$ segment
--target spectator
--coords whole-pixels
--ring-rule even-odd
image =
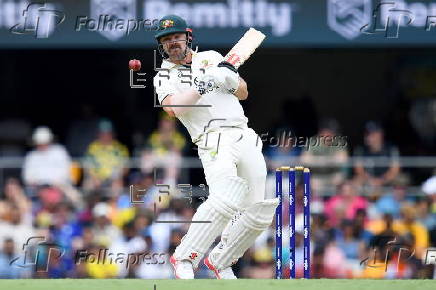
[[[76,217],[73,212],[73,208],[69,204],[65,203],[60,203],[56,208],[56,210],[54,214],[55,218],[50,229],[51,235],[56,242],[66,251],[71,252],[73,246],[72,241],[73,243],[74,238],[78,237],[82,235],[82,226],[77,222]]]
[[[362,244],[356,237],[354,231],[353,225],[353,221],[345,219],[342,222],[339,232],[337,230],[336,240],[337,246],[342,249],[347,259],[356,260],[361,257]]]
[[[323,262],[324,266],[324,278],[347,278],[347,268],[346,257],[342,249],[336,245],[335,241],[331,240],[326,246],[325,249]]]
[[[34,232],[32,226],[32,221],[31,202],[25,195],[22,187],[17,180],[13,178],[8,178],[4,188],[4,199],[0,203],[0,244],[2,245],[6,239],[11,239],[14,243],[15,248],[14,252],[21,251],[22,247],[26,240],[32,236]]]
[[[176,159],[182,157],[184,139],[182,135],[175,138],[170,134],[177,134],[173,120],[161,120],[160,128],[149,137],[147,151],[157,159],[142,159],[144,167],[150,166],[149,170],[133,172],[129,177],[129,184],[139,189],[146,189],[142,204],[132,205],[128,193],[104,196],[105,189],[102,185],[110,185],[121,180],[127,154],[120,158],[121,147],[103,147],[100,137],[95,142],[100,144],[100,153],[104,158],[87,156],[96,163],[106,165],[118,178],[104,178],[81,206],[75,206],[68,194],[64,197],[64,190],[52,185],[35,187],[38,199],[28,199],[17,179],[6,179],[6,185],[0,193],[0,277],[15,278],[27,277],[48,278],[74,277],[83,278],[102,278],[133,277],[145,279],[162,278],[174,278],[168,256],[180,242],[187,230],[187,225],[182,221],[191,220],[194,212],[188,195],[178,198],[158,192],[165,189],[156,185],[152,168],[162,168],[163,178],[178,176],[179,163]],[[420,259],[435,238],[436,200],[436,178],[432,177],[423,184],[422,190],[427,196],[414,199],[409,198],[406,184],[398,184],[399,178],[390,181],[394,186],[391,192],[373,202],[358,196],[356,184],[346,180],[337,185],[337,194],[325,201],[313,193],[311,205],[312,261],[312,278],[349,278],[353,277],[398,278],[431,277]],[[274,274],[274,225],[260,237],[256,243],[233,268],[240,278],[272,278]],[[45,240],[61,246],[65,251],[61,259],[52,254],[47,273],[36,272],[30,268],[24,271],[9,265],[12,256],[24,257],[22,249],[23,244],[31,235],[44,236]],[[303,260],[302,210],[303,186],[300,181],[296,186],[297,210],[296,220],[297,264],[302,266]],[[77,251],[86,251],[96,257],[105,249],[114,255],[120,253],[124,258],[103,261],[96,259],[89,259],[74,263]],[[298,151],[291,147],[281,146],[269,151],[273,159],[279,162],[281,158],[292,156]],[[127,254],[154,254],[158,263],[143,260],[126,265]],[[289,251],[283,248],[284,275],[289,275]],[[115,142],[110,123],[100,122],[100,130],[105,134],[110,127],[111,142]],[[409,252],[398,253],[399,244],[406,249],[416,249],[417,258],[408,256]],[[332,136],[337,130],[330,124],[326,132],[321,129],[317,135]],[[316,159],[321,151],[315,148],[303,153],[307,157]],[[153,163],[161,156],[177,156],[169,163]],[[196,277],[210,277],[210,271],[203,267],[196,273]],[[395,239],[398,245],[393,249],[387,243]],[[289,216],[289,208],[284,206],[283,216]],[[297,267],[297,276],[302,277],[302,267]],[[359,263],[368,257],[367,268]],[[285,217],[283,227],[287,229],[288,221]],[[388,251],[390,255],[387,264],[385,260]],[[167,166],[176,168],[167,172]],[[113,157],[118,163],[110,163]],[[172,225],[164,221],[176,221]],[[285,239],[284,246],[289,242]]]
[[[303,151],[301,158],[301,162],[312,169],[312,185],[315,191],[324,192],[333,186],[337,186],[346,179],[346,167],[348,160],[347,141],[344,136],[338,136],[339,132],[339,126],[336,120],[332,119],[327,119],[322,121],[318,134],[310,138],[309,143],[310,147]],[[332,193],[333,189],[329,191]]]
[[[325,205],[325,213],[328,218],[329,223],[332,227],[339,226],[341,219],[354,219],[358,210],[367,208],[367,200],[360,196],[356,196],[356,190],[355,185],[348,181],[338,186],[338,193],[327,201]]]
[[[432,205],[431,206],[431,211],[433,215],[436,215],[436,175],[426,180],[422,186],[422,191],[424,192],[430,197]]]
[[[17,256],[14,245],[14,240],[10,238],[5,238],[2,244],[2,247],[0,251],[0,279],[10,279],[29,278],[29,270],[16,266],[10,265],[10,262]]]
[[[153,238],[148,231],[148,229],[144,229],[142,233],[146,240],[147,246],[147,252],[155,256],[157,261],[150,262],[146,261],[139,264],[136,270],[136,277],[143,279],[171,279],[173,276],[173,270],[171,264],[167,261],[169,261],[169,257],[167,253],[172,253],[180,242],[184,235],[184,232],[177,230],[172,231],[169,240],[170,245],[164,252],[160,252],[156,251],[152,244],[153,242]]]
[[[409,203],[402,204],[401,212],[400,216],[401,218],[392,222],[391,231],[395,232],[396,236],[406,241],[411,241],[412,247],[416,252],[416,256],[418,259],[422,258],[429,244],[429,234],[427,230],[421,223],[416,220],[417,216],[416,209],[414,205]],[[385,232],[390,229],[385,223],[386,218],[380,220],[375,220],[371,221],[367,228],[376,235],[378,235],[383,232]]]
[[[53,144],[53,135],[51,131],[48,127],[38,127],[34,132],[32,138],[35,148],[26,155],[23,167],[23,179],[26,185],[31,187],[43,185],[49,185],[53,186],[71,184],[70,175],[71,159],[64,147],[58,144]]]
[[[162,195],[159,191],[163,189],[163,187],[156,186],[156,181],[155,183],[154,177],[152,173],[147,174],[139,172],[135,172],[130,175],[129,182],[133,189],[138,189],[143,191],[141,195],[142,200],[144,203],[140,206],[153,209],[155,203],[159,198],[159,208],[167,208],[171,196],[166,195]],[[130,201],[128,202],[129,206],[130,206]]]
[[[112,123],[104,118],[99,124],[99,131],[98,138],[89,145],[86,156],[87,164],[86,189],[93,190],[101,188],[112,188],[119,190],[123,185],[123,176],[128,172],[127,164],[129,153],[126,147],[116,140],[115,141]]]
[[[397,177],[400,172],[399,156],[399,152],[396,146],[388,144],[384,139],[384,131],[380,125],[371,121],[366,124],[365,130],[365,146],[356,148],[355,153],[356,157],[361,157],[368,158],[372,161],[364,163],[361,159],[356,162],[355,169],[357,180],[363,183],[367,183],[376,188],[390,183]],[[384,162],[383,158],[387,158],[389,164],[385,166],[378,165],[378,162]]]
[[[175,230],[183,230],[186,234],[187,229],[187,225],[180,222],[192,218],[192,209],[190,205],[188,207],[186,201],[182,199],[171,199],[168,209],[159,212],[155,219],[159,221],[177,221],[174,223],[154,223],[149,227],[150,235],[153,239],[153,250],[157,252],[164,252],[171,246],[170,242],[171,236],[171,232]],[[186,214],[191,214],[187,217]]]
[[[417,216],[417,212],[414,206],[409,204],[405,204],[401,210],[401,219],[394,223],[394,231],[398,233],[401,236],[406,238],[410,236],[412,240],[413,246],[416,252],[416,256],[418,259],[423,258],[427,249],[429,245],[429,237],[427,229],[419,222],[416,220]]]
[[[6,221],[0,221],[0,244],[3,244],[6,239],[11,238],[15,243],[15,251],[18,252],[22,250],[22,246],[25,244],[28,239],[34,235],[34,231],[32,226],[31,217],[21,212],[19,208],[13,205],[9,209],[8,213],[6,216]]]
[[[318,248],[324,248],[327,244],[332,238],[335,234],[335,228],[331,227],[329,223],[325,214],[311,214],[312,219],[311,224],[311,235],[314,241],[316,241],[318,245]]]
[[[103,245],[107,247],[111,246],[112,242],[117,239],[121,236],[121,234],[118,228],[111,224],[111,220],[109,219],[110,215],[110,206],[103,202],[99,202],[101,203],[97,203],[93,209],[94,223],[92,230],[94,239],[94,244]]]
[[[92,278],[105,279],[116,278],[118,272],[119,266],[112,261],[103,263],[96,258],[94,259],[87,259],[85,263],[84,262],[85,267],[84,271],[85,271],[87,277]],[[86,252],[97,258],[100,254],[101,250],[104,246],[100,245],[94,245]]]
[[[162,173],[158,172],[157,178],[164,181],[163,183],[171,185],[171,188],[176,185],[179,173],[181,162],[182,153],[186,143],[186,139],[181,133],[177,131],[175,118],[169,116],[165,113],[163,113],[159,121],[158,129],[151,134],[147,141],[146,149],[141,152],[141,170],[145,173],[152,173],[154,169],[161,169]]]
[[[268,143],[263,146],[266,147],[265,151],[265,155],[267,163],[268,169],[272,171],[279,167],[283,166],[283,164],[289,162],[291,165],[290,159],[295,158],[296,160],[301,153],[300,147],[296,146],[298,140],[295,140],[296,136],[291,136],[292,130],[285,128],[281,128],[276,131],[276,135],[273,137],[267,138]],[[263,139],[263,136],[259,137]],[[272,140],[277,140],[276,142]],[[260,138],[258,141],[260,142]]]
[[[37,227],[45,228],[53,224],[54,224],[55,213],[56,213],[58,207],[62,201],[62,194],[57,188],[51,187],[43,187],[38,190],[38,201],[33,203],[33,210],[35,214],[35,219]]]
[[[134,221],[131,221],[123,226],[123,234],[119,238],[115,239],[110,248],[110,252],[115,253],[122,253],[127,256],[129,254],[139,254],[146,251],[148,247],[145,241],[138,233],[136,229]],[[137,265],[133,264],[130,259],[126,259],[118,265],[118,277],[122,277],[131,276]]]
[[[436,234],[436,176],[433,176],[426,180],[422,186],[422,191],[427,194],[428,198],[428,207],[427,211],[428,215],[425,219],[425,223],[428,229],[434,233],[433,235]]]
[[[358,209],[356,213],[355,217],[353,221],[354,225],[354,235],[367,246],[370,244],[370,241],[373,236],[371,232],[367,230],[367,217],[366,210],[364,209]]]
[[[383,221],[383,230],[378,233],[371,239],[370,244],[367,250],[366,256],[364,260],[362,260],[364,267],[360,277],[361,278],[380,279],[386,276],[387,259],[388,243],[395,240],[396,235],[397,235],[393,229],[393,221],[391,216],[385,214],[385,218]]]
[[[17,179],[13,178],[7,178],[4,189],[5,198],[4,202],[8,203],[9,205],[17,207],[24,218],[30,219],[31,203],[25,194],[23,189],[21,185]],[[1,219],[1,214],[0,217]]]
[[[399,184],[395,184],[391,192],[385,194],[378,199],[375,204],[375,208],[379,214],[390,214],[396,219],[400,218],[400,213],[401,207],[404,202],[413,201],[406,198],[407,187]]]

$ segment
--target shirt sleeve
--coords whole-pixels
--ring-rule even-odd
[[[158,97],[159,102],[161,105],[166,96],[171,95],[169,94],[174,94],[177,92],[175,88],[174,87],[165,76],[160,76],[159,73],[154,77],[153,82],[155,90],[155,91]]]

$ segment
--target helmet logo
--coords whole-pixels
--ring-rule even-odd
[[[174,21],[169,19],[165,20],[163,20],[161,24],[162,27],[164,28],[168,28],[174,26]]]

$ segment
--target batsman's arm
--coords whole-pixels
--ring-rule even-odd
[[[194,105],[200,100],[201,96],[197,90],[193,89],[187,89],[179,93],[171,94],[167,95],[162,101],[163,109],[171,116],[184,114],[193,107],[176,107],[182,105]]]
[[[193,108],[188,106],[186,107],[176,107],[179,105],[195,105],[201,97],[199,89],[190,88],[180,92],[176,90],[176,88],[172,86],[170,82],[161,80],[159,75],[156,75],[153,80],[154,87],[160,103],[163,107],[164,111],[168,113],[170,116],[174,116],[182,114]]]
[[[237,89],[234,94],[239,100],[246,100],[248,97],[248,91],[247,84],[240,76],[239,78],[239,84]]]
[[[174,117],[175,117],[175,113],[173,111],[171,107],[163,107],[163,109],[169,116]]]

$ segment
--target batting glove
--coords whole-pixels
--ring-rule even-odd
[[[231,64],[228,62],[224,61],[220,63],[216,66],[225,72],[225,82],[224,84],[227,89],[232,93],[236,92],[237,89],[239,85],[239,74],[236,68]]]
[[[223,61],[216,66],[206,69],[205,75],[209,75],[213,77],[216,82],[218,86],[229,92],[234,93],[237,89],[239,85],[239,75],[236,69],[229,63]]]
[[[199,75],[195,76],[193,82],[196,89],[198,93],[202,96],[208,92],[209,92],[218,87],[216,82],[212,76],[200,73]]]

